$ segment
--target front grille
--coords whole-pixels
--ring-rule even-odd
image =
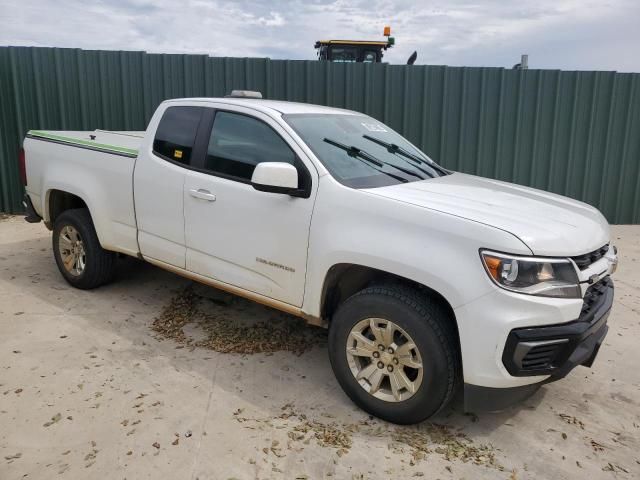
[[[558,343],[548,344],[543,344],[532,347],[522,359],[521,362],[521,366],[522,370],[526,371],[543,369],[551,366],[559,351],[566,346],[567,340],[563,340]]]
[[[587,269],[590,265],[599,260],[606,254],[609,248],[609,244],[607,244],[594,251],[580,256],[572,257],[572,259],[576,264],[581,271]]]
[[[588,288],[585,294],[581,311],[581,317],[590,313],[593,308],[598,306],[602,298],[606,293],[608,289],[613,288],[613,282],[610,276],[608,276]]]

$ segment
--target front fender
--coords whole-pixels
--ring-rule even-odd
[[[493,248],[525,255],[532,253],[518,238],[502,230],[477,222],[342,186],[332,179],[327,181],[325,176],[321,182],[311,227],[307,280],[303,310],[307,313],[318,316],[321,310],[323,284],[330,269],[336,264],[349,263],[376,269],[416,282],[440,293],[454,309],[492,291],[494,287],[483,268],[478,252],[480,248]]]

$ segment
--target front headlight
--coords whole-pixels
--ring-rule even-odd
[[[532,295],[552,297],[573,298],[578,298],[582,296],[578,277],[574,267],[568,259],[552,259],[529,257],[522,257],[487,251],[481,251],[481,256],[486,270],[490,277],[498,286],[511,291]]]

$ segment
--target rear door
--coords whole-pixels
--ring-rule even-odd
[[[209,110],[211,127],[206,143],[206,150],[199,168],[187,171],[184,189],[186,257],[187,270],[296,306],[301,306],[303,299],[310,225],[317,180],[312,164],[283,128],[267,115],[241,106],[221,106],[221,110]],[[289,195],[256,191],[249,182],[256,165],[266,161],[292,163],[298,170],[299,186],[305,188],[307,198],[295,198]]]
[[[143,256],[152,258],[180,268],[185,268],[186,250],[184,228],[184,191],[185,173],[198,154],[194,149],[198,130],[205,108],[197,106],[168,106],[162,113],[152,144],[141,149],[134,173],[134,195],[136,219],[138,227],[138,243]],[[150,132],[154,128],[150,125]]]

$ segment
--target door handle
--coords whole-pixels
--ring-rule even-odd
[[[209,191],[205,189],[190,189],[189,192],[190,195],[195,198],[205,200],[211,202],[212,202],[216,200],[216,196]]]

